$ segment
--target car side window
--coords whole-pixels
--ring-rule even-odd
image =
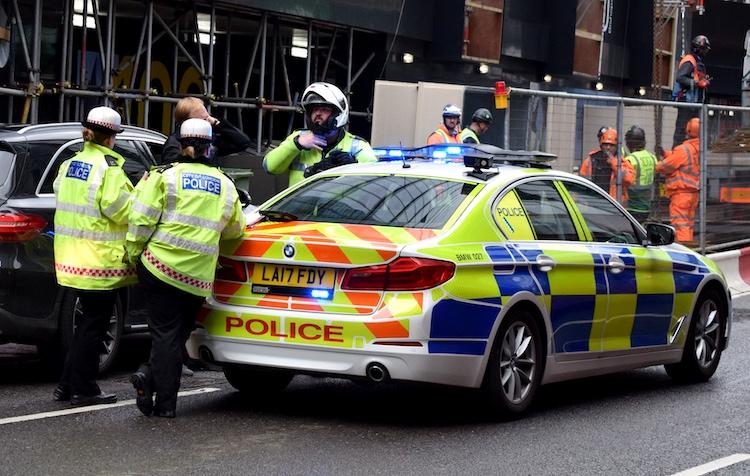
[[[548,180],[537,180],[520,184],[515,189],[532,226],[537,240],[555,240],[578,241],[579,237],[572,220],[563,200],[552,181]]]
[[[161,157],[163,152],[164,146],[163,144],[147,141],[142,142],[150,152],[152,156],[154,163],[157,164],[161,163]]]
[[[147,160],[138,149],[133,141],[126,140],[122,142],[118,140],[114,145],[113,150],[123,156],[125,160],[123,167],[126,174],[132,183],[134,185],[138,183],[144,174],[150,167]]]
[[[63,162],[71,157],[76,153],[81,150],[83,142],[81,141],[69,145],[61,150],[57,156],[54,162],[48,171],[40,188],[39,193],[43,194],[48,193],[54,193],[53,184],[58,172],[60,166]]]
[[[56,152],[65,142],[57,139],[52,141],[34,141],[28,143],[28,156],[24,164],[24,169],[18,178],[19,182],[17,187],[17,192],[24,192],[34,193],[41,180],[49,162]]]
[[[640,234],[634,225],[619,208],[614,205],[607,197],[590,187],[578,183],[564,182],[564,184],[584,219],[595,242],[603,242],[637,244],[641,244]]]

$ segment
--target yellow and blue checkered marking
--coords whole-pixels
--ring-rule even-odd
[[[567,243],[548,247],[533,243],[509,243],[484,246],[492,264],[492,281],[482,280],[480,290],[473,289],[470,297],[451,289],[453,295],[467,300],[443,299],[433,307],[430,335],[429,352],[482,355],[486,350],[491,331],[503,305],[518,292],[527,292],[544,298],[550,315],[555,352],[578,352],[616,350],[667,344],[670,332],[676,320],[690,311],[694,293],[710,270],[697,256],[687,253],[612,244]],[[552,257],[558,265],[551,273],[542,272],[533,263],[541,253]],[[626,265],[619,273],[613,273],[608,263],[615,256]],[[465,285],[456,290],[471,288]]]

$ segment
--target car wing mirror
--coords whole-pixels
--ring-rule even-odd
[[[675,240],[675,229],[671,226],[659,223],[646,223],[645,226],[647,233],[647,241],[646,245],[659,246],[672,244]]]

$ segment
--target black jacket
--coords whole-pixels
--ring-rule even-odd
[[[250,138],[240,130],[226,121],[222,120],[218,125],[213,126],[213,143],[216,148],[216,156],[220,157],[243,151],[250,146]],[[167,164],[180,161],[180,145],[177,131],[168,137],[165,143],[161,158],[157,159],[159,164]],[[175,129],[179,131],[179,124]]]

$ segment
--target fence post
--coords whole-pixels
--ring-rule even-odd
[[[705,255],[706,249],[706,219],[707,211],[706,207],[707,203],[707,163],[708,159],[707,154],[707,144],[708,136],[707,131],[708,107],[705,103],[701,105],[700,118],[699,165],[700,169],[699,186],[699,205],[698,209],[699,217],[699,248],[701,253]]]
[[[509,94],[507,106],[504,112],[504,149],[510,149],[510,121],[511,105],[510,94]]]
[[[617,130],[616,159],[617,168],[616,179],[616,200],[620,203],[622,203],[623,192],[622,187],[622,161],[624,158],[622,155],[624,111],[624,103],[620,100],[617,105],[617,109],[616,126]]]

